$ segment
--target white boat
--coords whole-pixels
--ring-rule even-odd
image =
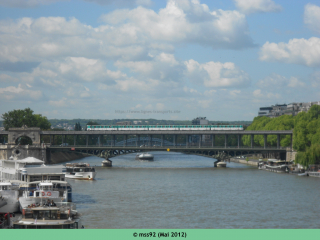
[[[11,213],[18,212],[19,210],[19,200],[18,202],[19,194],[19,188],[18,186],[14,186],[12,183],[8,182],[0,182],[0,193],[1,197],[0,206],[0,213],[6,213],[10,212]]]
[[[50,206],[42,205],[33,206],[28,208],[22,208],[22,215],[21,219],[13,222],[13,228],[16,229],[78,229],[80,225],[80,217],[76,210],[75,204],[69,203],[56,203]]]
[[[103,160],[101,165],[103,166],[101,167],[112,167],[112,161],[107,158],[108,159]]]
[[[41,181],[38,181],[29,183],[27,184],[30,186],[31,190],[28,189],[23,191],[23,193],[21,197],[19,197],[20,209],[22,212],[22,209],[33,205],[46,203],[49,199],[49,201],[60,202],[68,202],[68,183],[63,181],[47,181],[39,182]],[[36,185],[36,190],[34,186],[31,185]]]
[[[150,161],[154,160],[154,156],[152,154],[148,153],[144,153],[140,154],[137,154],[136,157],[137,160],[146,160]]]
[[[95,168],[91,167],[90,166],[89,164],[85,163],[67,163],[66,166],[66,172],[65,177],[68,178],[73,179],[88,180],[92,180],[94,179],[96,175]]]

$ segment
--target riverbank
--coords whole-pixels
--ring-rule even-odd
[[[258,166],[258,162],[260,162],[256,159],[248,159],[248,162],[246,159],[242,158],[230,158],[231,163],[232,162],[245,164],[255,166],[257,167]]]

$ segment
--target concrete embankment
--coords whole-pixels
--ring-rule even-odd
[[[230,161],[233,162],[245,164],[254,166],[258,166],[258,160],[250,159],[248,161],[244,159],[238,158],[230,158]]]

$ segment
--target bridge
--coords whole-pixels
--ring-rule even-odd
[[[17,140],[22,136],[29,137],[32,141],[34,146],[38,146],[45,149],[47,158],[49,157],[50,153],[60,151],[73,151],[94,154],[102,157],[107,155],[112,156],[126,153],[146,151],[168,151],[166,150],[195,154],[200,154],[210,156],[216,155],[220,151],[224,151],[231,155],[240,155],[248,153],[276,153],[278,157],[285,158],[285,154],[289,151],[292,151],[292,142],[293,130],[259,131],[227,130],[218,131],[206,130],[175,130],[169,131],[149,130],[141,131],[137,130],[117,131],[109,131],[105,130],[95,131],[42,131],[38,128],[28,128],[25,126],[21,128],[12,128],[7,131],[1,131],[0,134],[7,136],[7,145],[13,146],[17,144]],[[280,146],[280,137],[288,134],[291,138],[291,146],[287,148]],[[267,135],[277,135],[277,145],[272,147],[267,146]],[[254,135],[263,135],[264,139],[264,146],[254,146]],[[251,136],[251,142],[250,146],[241,146],[241,138],[245,135]],[[224,138],[224,144],[219,146],[215,145],[217,136]],[[237,145],[228,146],[228,138],[236,138]]]

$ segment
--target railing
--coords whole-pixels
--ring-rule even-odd
[[[289,147],[275,147],[277,146],[268,147],[264,148],[264,146],[252,146],[254,147],[248,146],[230,146],[224,147],[226,146],[221,146],[201,145],[202,146],[196,145],[190,145],[186,146],[181,144],[182,145],[170,146],[119,146],[118,145],[114,146],[105,145],[101,146],[97,145],[82,145],[68,146],[52,145],[49,147],[56,148],[69,149],[73,148],[77,149],[78,148],[101,148],[99,149],[108,148],[135,149],[142,149],[146,148],[151,149],[159,148],[164,149],[170,148],[171,149],[179,149],[184,148],[188,149],[193,148],[206,149],[210,148],[211,149],[276,149],[282,149],[280,150],[292,149]]]

